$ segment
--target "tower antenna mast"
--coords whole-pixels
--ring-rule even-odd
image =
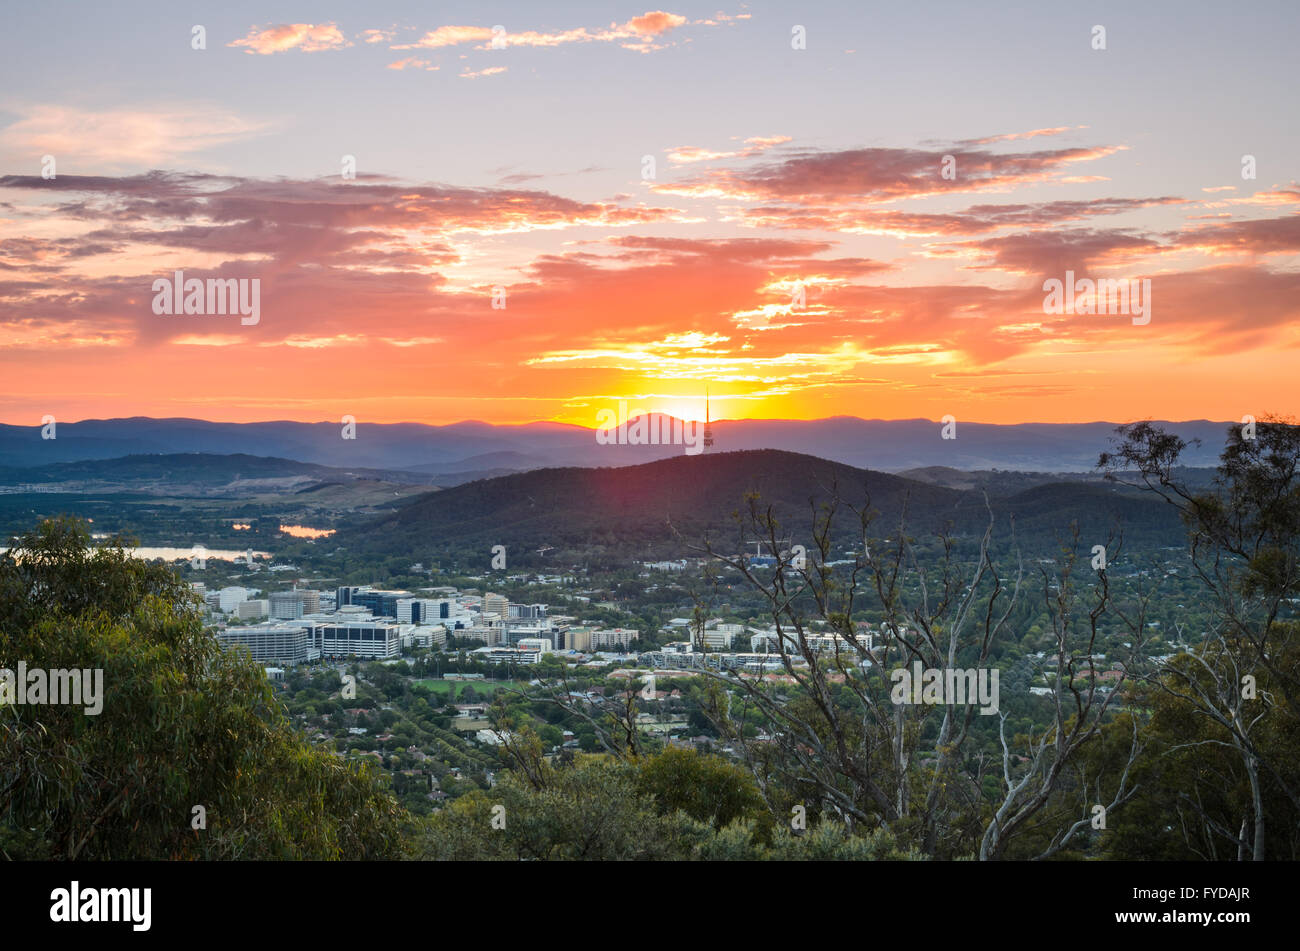
[[[714,443],[710,420],[709,401],[708,388],[706,385],[706,424],[704,432],[703,442],[704,448],[712,447]]]

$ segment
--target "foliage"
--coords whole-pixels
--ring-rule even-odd
[[[168,569],[134,560],[115,544],[94,549],[84,528],[71,520],[53,520],[17,540],[0,561],[0,668],[103,670],[102,713],[86,716],[82,706],[8,703],[0,710],[0,847],[10,859],[312,859],[396,857],[399,853],[401,811],[376,777],[308,744],[279,706],[263,670],[242,653],[225,653],[198,620],[189,590]],[[204,808],[206,828],[197,828],[196,805]]]

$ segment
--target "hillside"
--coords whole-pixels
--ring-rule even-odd
[[[408,472],[360,468],[334,468],[275,457],[182,453],[133,455],[120,458],[0,468],[0,537],[23,531],[42,519],[67,514],[88,519],[101,531],[125,531],[147,541],[170,545],[197,532],[203,544],[247,539],[248,535],[233,535],[232,521],[260,523],[263,519],[273,533],[281,521],[329,527],[335,518],[389,507],[432,489],[432,477]]]
[[[538,564],[533,550],[543,545],[555,546],[551,559],[598,553],[624,558],[689,556],[706,535],[727,550],[734,550],[738,536],[733,514],[741,509],[746,494],[755,491],[771,506],[793,542],[808,541],[812,522],[810,500],[820,504],[830,499],[835,486],[842,501],[859,505],[867,496],[879,515],[874,534],[889,536],[906,509],[908,534],[925,537],[946,523],[957,533],[970,536],[982,531],[988,518],[982,491],[952,489],[791,452],[763,450],[676,457],[633,467],[544,469],[470,483],[416,498],[392,512],[370,521],[355,520],[341,530],[338,542],[351,550],[411,554],[482,551],[485,563],[494,544],[513,550],[511,565]],[[1018,540],[1027,551],[1051,551],[1072,520],[1078,519],[1087,537],[1102,540],[1118,519],[1149,544],[1177,545],[1183,536],[1175,518],[1151,498],[1104,483],[1060,482],[990,497],[1004,539],[1014,514]],[[846,510],[837,523],[836,541],[849,542],[854,531],[853,516]]]

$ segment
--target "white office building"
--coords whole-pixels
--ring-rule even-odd
[[[321,608],[321,599],[320,592],[312,590],[296,588],[292,590],[272,593],[269,598],[271,616],[277,619],[294,619],[319,612]]]
[[[466,613],[455,602],[448,598],[404,598],[396,601],[396,619],[402,624],[433,624],[467,617]]]
[[[702,640],[705,646],[715,649],[723,649],[730,650],[733,646],[736,632],[728,631],[722,631],[716,628],[711,630],[705,630],[702,634]]]
[[[302,627],[286,625],[266,624],[253,626],[231,627],[217,633],[218,640],[225,651],[240,645],[247,648],[253,659],[263,665],[292,666],[317,659],[321,656],[314,650],[310,633]]]
[[[309,622],[306,627],[311,633],[315,648],[322,657],[356,657],[374,659],[396,658],[401,654],[401,628],[395,623],[372,620],[347,620],[341,619]]]
[[[217,606],[222,613],[233,613],[239,604],[249,599],[256,590],[237,586],[229,586],[221,589],[217,593]]]
[[[591,631],[591,647],[596,650],[617,649],[627,649],[632,642],[640,637],[640,632],[635,629],[614,628],[614,629]]]

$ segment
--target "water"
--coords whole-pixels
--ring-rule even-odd
[[[130,550],[131,555],[145,560],[159,558],[169,561],[180,560],[189,560],[197,555],[213,560],[233,561],[246,559],[248,551],[214,549],[159,547],[140,547]],[[271,557],[269,553],[260,551],[252,551],[253,559],[267,559]]]
[[[128,549],[129,554],[142,560],[163,559],[167,561],[188,560],[200,555],[208,559],[228,561],[245,560],[248,551],[213,549],[202,550],[198,548],[146,547]],[[260,551],[252,551],[254,559],[269,559],[271,553]],[[8,547],[0,547],[0,553],[8,552]],[[103,538],[108,536],[93,536],[97,538]]]
[[[296,538],[302,538],[315,539],[327,537],[335,534],[336,530],[332,529],[315,529],[298,525],[282,525],[278,526],[280,531]]]

